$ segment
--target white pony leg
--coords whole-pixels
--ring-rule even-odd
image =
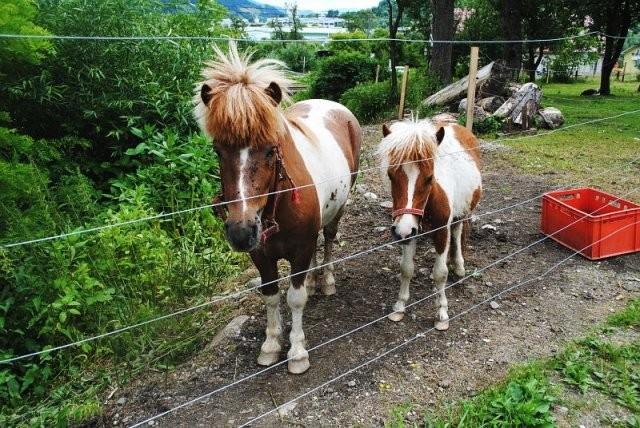
[[[463,251],[462,244],[462,234],[464,226],[464,221],[460,221],[452,227],[452,239],[454,240],[455,248],[455,253],[453,259],[454,269],[454,273],[459,277],[463,277],[466,273],[464,265]]]
[[[309,268],[310,270],[307,272],[304,283],[304,286],[307,290],[307,295],[310,296],[314,295],[316,292],[318,276],[318,269],[316,269],[317,265],[316,253],[315,251],[312,257]]]
[[[282,323],[280,311],[280,292],[273,295],[264,295],[263,298],[266,306],[267,314],[266,338],[261,347],[261,351],[258,358],[258,364],[265,366],[271,365],[277,362],[280,357],[282,329]]]
[[[290,334],[290,339],[291,347],[288,353],[288,371],[295,374],[300,374],[306,371],[309,367],[308,353],[305,348],[305,337],[302,325],[302,321],[303,312],[307,299],[307,292],[306,287],[302,286],[297,288],[291,285],[287,294],[287,301],[290,307],[292,316],[292,326]]]
[[[436,253],[435,263],[433,270],[433,277],[435,285],[434,291],[438,292],[437,301],[437,306],[438,312],[435,324],[435,328],[438,330],[446,330],[449,328],[448,303],[445,292],[445,287],[447,282],[448,274],[447,260],[449,249],[449,230],[445,230],[440,233],[447,233],[446,245],[442,253]]]
[[[396,322],[402,320],[405,314],[405,305],[409,298],[410,290],[410,281],[414,274],[414,258],[416,250],[416,241],[415,239],[402,246],[401,275],[401,280],[398,298],[393,307],[394,312],[388,316],[389,319]]]
[[[336,283],[334,275],[333,254],[332,255],[334,239],[325,237],[324,250],[324,254],[323,265],[325,265],[323,269],[323,281],[321,285],[321,290],[324,295],[332,295],[336,293]]]

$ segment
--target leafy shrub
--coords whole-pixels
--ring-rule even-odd
[[[286,63],[290,70],[297,72],[306,72],[314,69],[316,64],[315,46],[304,43],[288,43],[285,47],[274,51],[270,55]]]
[[[312,97],[328,99],[338,101],[345,91],[357,85],[374,79],[375,75],[376,64],[375,60],[365,54],[349,52],[350,53],[342,53],[328,57],[319,62],[314,80],[309,89]]]
[[[380,119],[390,116],[393,106],[390,96],[390,84],[388,80],[383,82],[362,84],[347,90],[341,97],[340,102],[348,108],[363,123],[373,122]]]
[[[410,69],[405,105],[405,106],[417,112],[422,110],[422,102],[430,95],[436,92],[440,87],[440,82],[438,78],[430,74],[423,68]]]

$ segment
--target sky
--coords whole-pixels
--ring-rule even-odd
[[[344,8],[355,9],[359,9],[370,8],[378,5],[379,0],[351,0],[347,1],[343,0],[297,0],[297,2],[299,9],[319,11],[325,11],[329,9],[340,9]],[[286,2],[291,3],[291,0],[256,0],[259,2],[283,7]]]

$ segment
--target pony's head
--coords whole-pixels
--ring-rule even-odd
[[[202,72],[204,80],[196,86],[194,114],[202,130],[213,139],[219,159],[224,200],[231,201],[227,206],[227,217],[225,223],[225,233],[232,246],[239,251],[251,251],[259,245],[262,228],[261,219],[262,213],[269,200],[269,196],[260,196],[273,190],[277,179],[276,172],[279,159],[279,146],[287,136],[288,132],[279,105],[287,96],[290,81],[284,75],[285,64],[275,60],[263,59],[251,63],[251,53],[240,54],[234,42],[230,42],[228,52],[224,52],[218,47],[214,47],[215,57]]]
[[[416,121],[412,120],[383,125],[383,138],[377,151],[381,164],[381,169],[386,175],[390,184],[393,201],[393,223],[391,227],[392,236],[397,240],[405,240],[417,234],[419,229],[420,220],[424,214],[425,207],[431,192],[434,173],[434,159],[439,145],[444,137],[444,128],[435,126],[429,121]]]

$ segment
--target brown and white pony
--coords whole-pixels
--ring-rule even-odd
[[[394,311],[389,317],[392,321],[400,321],[404,316],[406,303],[409,298],[409,284],[414,272],[414,258],[416,250],[416,240],[410,237],[417,235],[421,225],[424,230],[435,230],[433,234],[436,256],[432,277],[439,295],[437,303],[438,311],[435,326],[438,330],[447,330],[449,325],[448,306],[445,289],[448,276],[447,257],[452,254],[455,275],[461,276],[465,274],[463,251],[463,229],[469,225],[468,218],[480,199],[482,188],[480,168],[480,152],[477,139],[465,128],[456,124],[436,124],[424,119],[424,121],[402,121],[383,126],[383,138],[378,148],[378,153],[381,164],[390,182],[393,201],[393,221],[391,233],[395,240],[402,240],[401,281],[398,299],[393,307]]]
[[[282,258],[289,261],[293,275],[316,266],[316,247],[319,230],[324,229],[324,263],[331,263],[333,243],[341,216],[358,168],[361,134],[359,123],[350,111],[340,104],[324,100],[309,100],[292,105],[285,112],[278,107],[286,97],[290,83],[284,75],[284,64],[268,58],[252,62],[250,53],[240,54],[232,42],[227,53],[215,47],[215,57],[203,71],[204,81],[197,85],[195,115],[203,131],[214,140],[214,147],[219,157],[223,193],[219,200],[227,201],[225,217],[225,235],[235,250],[249,253],[261,276],[261,288],[267,311],[266,339],[262,345],[258,361],[259,365],[271,365],[279,360],[283,329],[279,306],[280,302],[277,261]],[[288,370],[293,373],[303,373],[310,367],[302,324],[302,317],[308,294],[314,294],[318,272],[293,276],[286,298],[292,313]],[[336,292],[333,265],[325,266],[321,290],[326,296]]]

